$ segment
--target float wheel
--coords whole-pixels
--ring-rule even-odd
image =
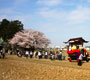
[[[69,58],[69,62],[72,62],[72,60],[73,59]]]
[[[79,63],[79,58],[77,58],[77,63]]]
[[[87,57],[86,62],[89,62],[89,59]]]

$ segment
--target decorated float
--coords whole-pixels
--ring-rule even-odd
[[[77,60],[78,63],[79,58],[78,60],[80,53],[83,53],[83,57],[84,55],[83,60],[86,60],[87,63],[89,60],[88,55],[86,50],[83,46],[84,43],[88,43],[88,41],[86,41],[81,37],[77,38],[74,38],[70,39],[66,42],[63,43],[68,44],[67,46],[67,50],[68,56],[70,58],[68,58],[71,63],[73,59],[74,60]]]

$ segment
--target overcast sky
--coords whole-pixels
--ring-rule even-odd
[[[66,45],[62,42],[64,42],[71,38],[82,37],[86,40],[90,41],[90,0],[0,0],[0,21],[4,18],[8,19],[9,20],[16,20],[16,19],[20,20],[24,24],[24,28],[31,28],[35,30],[38,30],[42,32],[50,39],[52,43],[50,44],[53,46],[59,46]],[[87,44],[85,45],[90,45],[90,42]]]

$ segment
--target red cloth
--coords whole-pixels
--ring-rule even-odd
[[[85,54],[86,53],[86,49],[84,49]]]
[[[73,50],[71,51],[67,50],[68,55],[69,54],[72,54],[76,52],[76,53],[80,53],[80,50]],[[84,49],[85,54],[86,53],[86,49]]]
[[[73,50],[71,51],[67,50],[68,55],[69,54],[72,54],[76,52],[77,53],[81,52],[79,51],[81,50]]]

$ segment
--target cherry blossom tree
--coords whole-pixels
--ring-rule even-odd
[[[9,40],[9,43],[13,46],[18,46],[26,48],[34,47],[35,48],[43,48],[47,47],[50,43],[50,41],[42,32],[33,30],[31,29],[25,29],[21,32],[17,32],[11,40]]]

